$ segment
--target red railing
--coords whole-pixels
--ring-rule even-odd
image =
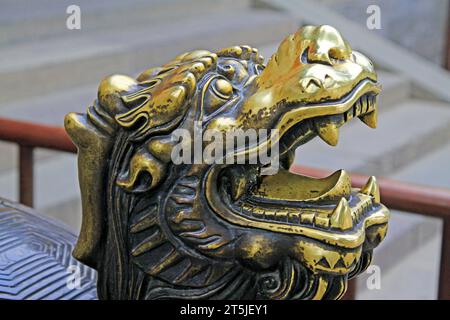
[[[405,183],[385,178],[376,178],[380,186],[382,201],[389,208],[443,219],[443,228],[438,299],[450,299],[450,190],[441,188]],[[19,196],[20,202],[29,206],[33,206],[33,148],[43,148],[67,152],[76,153],[76,149],[67,135],[63,128],[6,119],[0,119],[0,140],[12,142],[19,146]],[[321,169],[299,166],[295,166],[290,170],[312,176],[323,177],[331,173]],[[358,174],[351,174],[352,182],[355,187],[362,187],[369,177]],[[350,280],[349,289],[346,298],[351,300],[355,295],[355,287],[354,282]]]

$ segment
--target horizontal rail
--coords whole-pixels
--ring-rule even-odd
[[[29,122],[0,118],[0,140],[8,141],[14,143],[24,146],[36,147],[75,153],[78,151],[63,128],[54,126],[42,125]]]
[[[390,208],[439,218],[450,218],[450,190],[448,189],[434,187],[408,183],[381,177],[377,177],[377,181],[380,187],[380,191],[383,204]],[[327,170],[295,165],[291,169],[291,171],[315,177],[324,177],[332,173]],[[367,182],[368,176],[353,173],[351,174],[352,186],[361,188]]]

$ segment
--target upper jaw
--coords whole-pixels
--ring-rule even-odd
[[[309,104],[305,106],[294,107],[283,115],[276,126],[280,133],[280,156],[287,152],[292,151],[300,145],[308,141],[313,137],[318,136],[329,145],[333,146],[337,145],[339,137],[339,128],[352,119],[357,117],[369,127],[374,128],[377,126],[377,119],[378,107],[377,98],[380,91],[380,85],[370,79],[364,79],[357,84],[354,89],[339,100],[321,103]]]
[[[285,106],[286,110],[276,121],[274,125],[269,125],[272,129],[268,138],[258,144],[248,148],[243,148],[234,152],[235,156],[238,157],[243,155],[256,156],[261,149],[268,148],[277,143],[279,146],[279,153],[281,161],[290,152],[295,150],[299,146],[307,142],[316,136],[320,137],[327,143],[333,146],[337,144],[339,136],[339,128],[356,116],[369,127],[375,128],[377,124],[377,97],[381,89],[381,85],[370,77],[363,79],[356,84],[351,91],[343,95],[341,99],[316,103],[305,104],[299,103],[292,103],[288,106]]]

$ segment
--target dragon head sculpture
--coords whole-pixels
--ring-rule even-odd
[[[130,299],[180,298],[185,299],[303,299],[340,298],[345,291],[348,278],[362,272],[370,262],[373,250],[386,235],[389,212],[381,203],[376,179],[371,178],[361,190],[353,189],[348,175],[343,169],[322,180],[294,174],[288,170],[297,147],[318,136],[331,145],[336,145],[340,126],[357,117],[370,127],[376,127],[377,111],[377,95],[380,90],[372,63],[363,55],[353,50],[334,27],[325,26],[308,26],[287,37],[265,66],[257,50],[246,46],[226,48],[215,53],[201,50],[185,53],[163,66],[146,70],[136,79],[119,75],[110,76],[100,83],[97,99],[85,114],[67,114],[65,121],[66,129],[79,150],[79,173],[83,210],[82,228],[74,254],[77,259],[98,270],[99,298]],[[202,130],[209,129],[222,135],[247,129],[270,130],[268,136],[259,136],[255,143],[234,144],[225,154],[232,159],[242,154],[249,160],[264,147],[277,145],[280,168],[275,174],[263,175],[266,164],[258,160],[240,163],[193,161],[189,163],[173,161],[174,150],[180,146],[180,138],[173,133],[183,129],[182,145],[195,148],[195,132],[199,122]],[[200,147],[205,150],[213,141],[203,137]]]

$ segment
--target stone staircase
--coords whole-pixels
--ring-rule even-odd
[[[246,43],[260,48],[267,59],[284,36],[296,30],[300,22],[288,14],[271,10],[252,8],[251,1],[220,0],[216,1],[173,0],[131,1],[107,0],[93,2],[82,0],[78,1],[82,11],[82,28],[78,31],[65,29],[65,9],[70,3],[62,0],[51,12],[37,8],[32,12],[15,12],[20,8],[13,4],[30,4],[24,0],[15,0],[0,13],[5,32],[0,37],[0,106],[0,117],[7,117],[61,126],[63,117],[68,111],[84,111],[95,97],[98,83],[106,75],[113,73],[134,74],[150,66],[162,63],[184,51],[197,48],[215,49],[229,45]],[[436,91],[423,95],[419,83],[410,76],[375,59],[375,63],[381,66],[379,76],[383,89],[380,99],[379,128],[373,131],[356,120],[342,127],[339,145],[333,149],[317,138],[297,150],[296,163],[330,169],[344,168],[352,171],[450,188],[450,103]],[[36,152],[35,207],[40,211],[63,221],[76,230],[80,227],[80,207],[75,155],[42,150]],[[439,245],[440,221],[417,215],[393,212],[389,233],[384,243],[376,252],[374,263],[381,267],[387,279],[400,277],[401,266],[423,254],[432,252]],[[17,199],[16,149],[12,144],[0,143],[0,196],[11,199]],[[401,274],[404,284],[395,297],[395,287],[387,285],[381,290],[369,293],[364,285],[364,278],[358,284],[360,298],[397,297],[414,289],[409,289],[413,279]],[[422,272],[434,270],[436,264],[420,265]],[[433,287],[426,298],[434,298]],[[450,76],[439,71],[440,78]],[[334,21],[322,21],[333,26]]]

